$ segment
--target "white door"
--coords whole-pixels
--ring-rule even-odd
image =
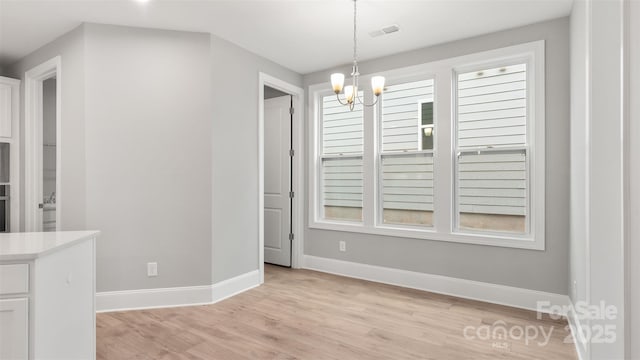
[[[290,95],[264,100],[264,177],[264,262],[285,266],[291,266],[291,241],[289,236],[291,228],[291,164],[289,151],[291,147],[291,117],[290,113],[291,99]]]

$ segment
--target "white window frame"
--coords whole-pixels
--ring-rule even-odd
[[[321,123],[320,98],[331,93],[328,83],[310,85],[308,94],[309,114],[309,224],[310,228],[439,241],[539,250],[545,250],[545,63],[544,40],[532,42],[379,73],[387,78],[388,83],[395,83],[408,79],[434,77],[434,128],[438,130],[434,145],[434,219],[432,227],[381,224],[381,208],[379,170],[380,155],[378,127],[380,107],[365,107],[364,114],[363,195],[363,223],[351,223],[322,219],[320,185]],[[527,124],[528,158],[528,220],[531,225],[527,234],[521,234],[460,231],[456,230],[455,157],[455,105],[457,72],[494,63],[500,66],[517,60],[527,60],[528,118]],[[369,76],[362,75],[360,80],[362,84],[368,84]],[[370,90],[364,89],[369,102],[373,96]]]

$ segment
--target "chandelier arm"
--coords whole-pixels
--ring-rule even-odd
[[[336,94],[337,101],[342,105],[349,105],[349,102],[342,102],[340,99],[339,94]]]
[[[369,107],[374,106],[378,103],[379,97],[380,96],[376,96],[376,97],[373,103],[369,104],[362,100],[360,96],[356,96],[358,102],[364,106]]]

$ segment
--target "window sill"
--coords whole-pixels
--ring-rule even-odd
[[[309,224],[310,229],[350,232],[375,235],[406,238],[421,240],[439,241],[478,245],[513,248],[545,251],[545,245],[544,238],[529,238],[506,235],[462,233],[458,232],[448,233],[439,232],[434,228],[419,229],[406,227],[401,227],[386,225],[380,225],[373,227],[358,223],[354,223],[326,221],[316,221]]]

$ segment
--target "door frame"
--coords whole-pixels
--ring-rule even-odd
[[[62,82],[61,57],[57,56],[29,70],[25,74],[25,182],[25,206],[24,210],[25,222],[25,231],[35,231],[38,227],[38,219],[43,220],[36,214],[39,210],[38,204],[43,200],[40,195],[42,191],[42,151],[43,141],[42,137],[43,127],[43,81],[52,78],[56,77],[56,231],[61,230],[62,198],[61,183],[62,185],[61,169],[62,159],[61,154],[62,134],[61,127],[62,117]]]
[[[295,195],[292,204],[292,212],[293,218],[291,219],[294,236],[291,246],[291,268],[298,268],[302,267],[302,262],[304,243],[304,190],[304,175],[303,168],[304,151],[302,139],[304,138],[303,110],[304,106],[304,90],[299,87],[265,73],[259,71],[258,82],[258,170],[259,175],[258,204],[259,233],[258,240],[259,266],[260,284],[264,283],[264,85],[268,86],[293,96],[294,111],[292,128],[294,157],[292,173],[292,190]]]

